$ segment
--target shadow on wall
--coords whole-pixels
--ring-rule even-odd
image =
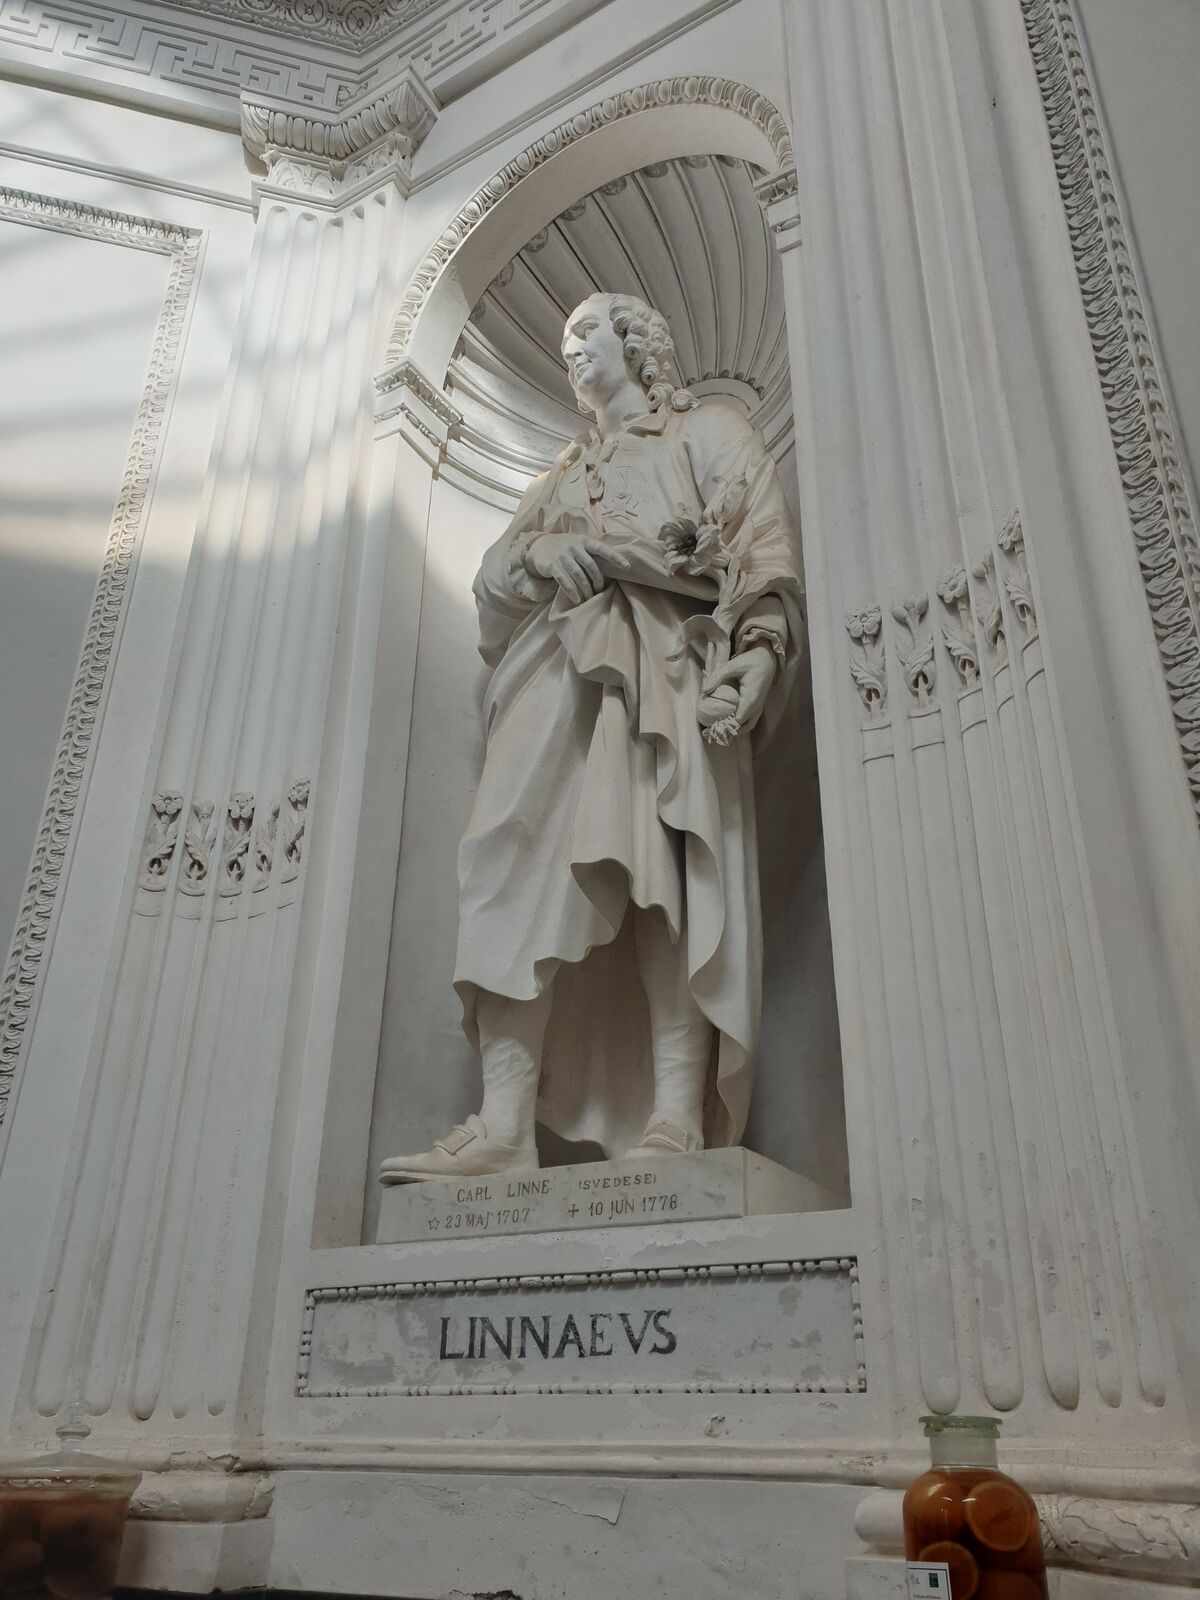
[[[19,906],[123,474],[167,279],[168,263],[162,256],[0,219],[0,271],[6,288],[0,311],[0,712],[0,936],[5,955]]]
[[[745,1136],[745,1145],[848,1197],[849,1184],[839,1024],[835,994],[811,685],[807,657],[790,712],[768,747],[757,756],[755,770],[764,942],[764,1007],[757,1084]]]
[[[171,270],[164,254],[132,247],[120,236],[100,240],[69,231],[76,214],[68,205],[60,216],[35,209],[26,224],[19,190],[7,197],[12,216],[0,218],[0,273],[5,285],[0,317],[0,745],[0,956],[5,955],[19,909],[93,604],[129,472],[142,479],[148,467],[134,434],[139,408],[153,403],[155,375],[162,375],[162,352],[155,341]],[[197,450],[194,468],[183,471],[177,458],[167,480],[157,479],[152,499],[134,497],[137,536],[130,554],[134,579],[123,591],[123,614],[138,583],[154,591],[161,576],[173,597],[189,555],[202,464]],[[172,424],[182,430],[199,414],[207,426],[221,384],[241,291],[240,276],[209,267],[205,275],[206,339],[199,350],[185,345],[174,356],[172,376],[189,361],[186,403],[177,393]],[[181,528],[177,562],[171,570],[142,556],[139,539],[151,514]],[[71,103],[45,95],[70,128]],[[155,470],[170,442],[165,431],[156,438]]]

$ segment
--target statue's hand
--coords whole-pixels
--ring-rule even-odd
[[[538,576],[553,579],[569,603],[577,605],[599,593],[610,579],[604,568],[628,571],[629,563],[622,555],[590,535],[568,532],[547,532],[531,544],[526,555],[526,565]]]
[[[763,712],[777,669],[776,656],[768,643],[756,643],[731,658],[727,664],[705,679],[704,686],[705,693],[710,693],[719,685],[732,684],[738,692],[737,710],[733,713],[742,730],[749,731],[757,724]]]

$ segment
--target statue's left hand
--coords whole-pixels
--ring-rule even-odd
[[[705,678],[704,689],[709,693],[720,684],[732,684],[738,691],[738,705],[734,714],[742,730],[749,731],[757,724],[763,712],[777,669],[776,656],[768,643],[756,643],[734,656],[725,666]]]

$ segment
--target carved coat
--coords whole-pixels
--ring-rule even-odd
[[[709,1144],[736,1144],[746,1121],[761,1002],[761,930],[750,735],[723,745],[704,739],[697,714],[705,673],[751,642],[767,639],[781,662],[755,742],[770,732],[788,698],[803,641],[801,565],[797,534],[761,436],[734,411],[678,392],[664,408],[632,420],[602,443],[595,431],[569,447],[529,491],[503,537],[486,552],[475,585],[482,656],[494,670],[486,697],[487,742],[483,774],[459,855],[460,933],[455,980],[472,1040],[478,989],[528,1000],[556,980],[544,1062],[538,1120],[567,1142],[561,1156],[618,1155],[640,1135],[653,1094],[648,1031],[626,914],[629,904],[661,907],[674,938],[685,940],[691,992],[716,1031],[706,1133]],[[632,569],[577,607],[524,566],[524,552],[541,531],[581,523],[624,555]]]

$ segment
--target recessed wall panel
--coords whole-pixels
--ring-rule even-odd
[[[170,263],[161,255],[6,220],[0,222],[0,605],[0,944],[6,947],[16,919],[99,571],[104,561],[114,504],[120,491]]]

